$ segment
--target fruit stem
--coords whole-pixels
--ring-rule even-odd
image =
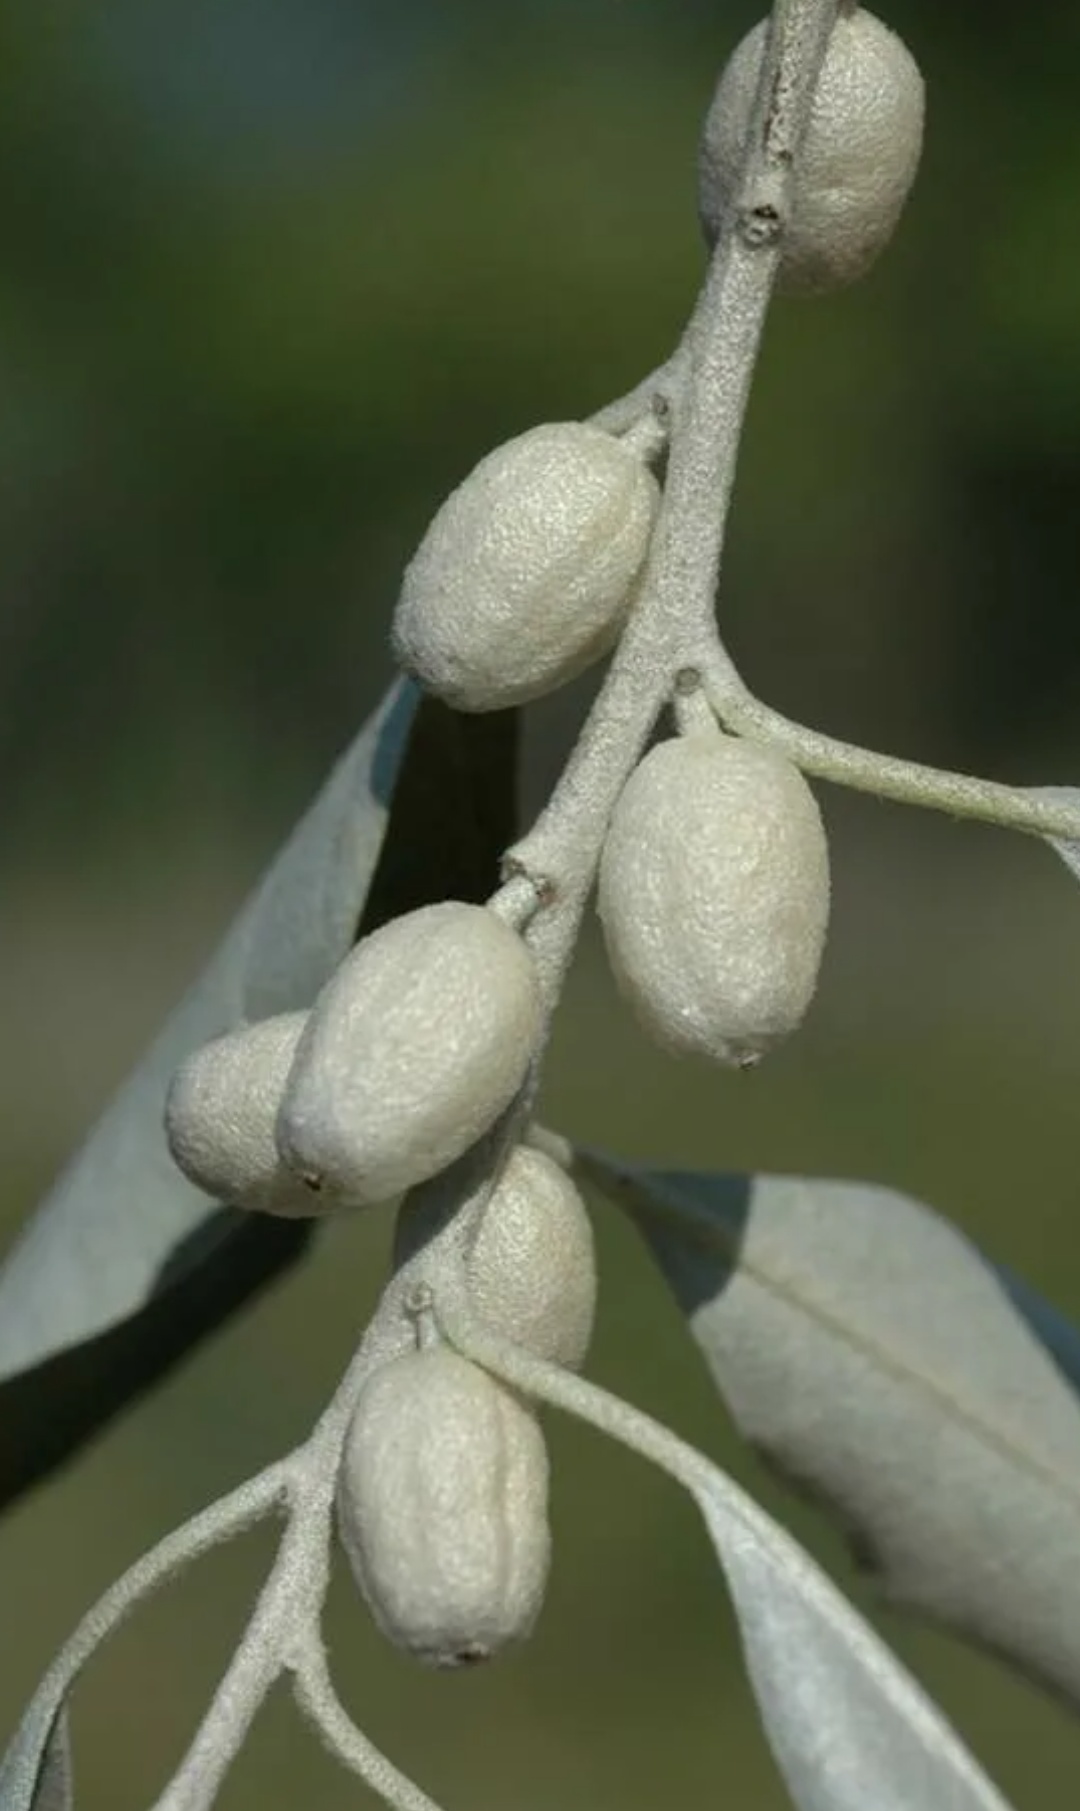
[[[847,743],[793,721],[760,701],[746,687],[712,628],[708,646],[697,655],[710,705],[727,729],[782,752],[805,773],[889,800],[944,811],[954,816],[1057,839],[1080,840],[1080,800],[1040,796],[1039,792],[923,765]]]
[[[837,8],[837,0],[776,0],[740,180],[715,246],[705,282],[679,349],[665,370],[670,442],[667,478],[640,592],[603,686],[549,803],[530,832],[508,854],[507,873],[528,875],[547,902],[524,932],[538,966],[548,1022],[557,1002],[595,874],[610,815],[682,667],[693,665],[712,628],[724,533],[750,383],[779,259],[793,166]],[[653,379],[645,381],[640,407],[656,392]]]

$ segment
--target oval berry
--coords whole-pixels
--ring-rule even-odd
[[[918,168],[923,135],[924,87],[918,66],[902,41],[874,15],[859,6],[836,19],[822,67],[807,128],[792,177],[790,217],[784,229],[779,274],[783,287],[815,292],[850,283],[866,271],[891,238]],[[699,155],[699,208],[707,240],[715,241],[738,184],[765,47],[767,24],[761,21],[738,45],[723,71],[706,119]]]
[[[228,1033],[197,1050],[179,1067],[170,1086],[165,1108],[165,1129],[170,1151],[179,1168],[195,1185],[222,1202],[281,1216],[307,1216],[318,1210],[319,1201],[280,1160],[275,1140],[275,1121],[307,1014],[293,1011]]]
[[[282,1160],[310,1186],[368,1204],[393,1197],[444,1169],[480,1138],[514,1097],[525,1076],[540,1029],[540,1002],[533,962],[519,935],[487,908],[459,902],[445,902],[408,913],[361,940],[330,980],[312,1008],[285,1090],[275,1132]]]
[[[826,838],[817,804],[801,773],[775,752],[735,738],[705,731],[662,742],[649,752],[628,781],[614,812],[600,866],[598,903],[608,954],[618,983],[648,1030],[669,1050],[744,1066],[752,1063],[801,1023],[815,988],[828,918],[829,872]]]
[[[570,1177],[547,1155],[526,1145],[514,1148],[488,1202],[467,1259],[466,1274],[471,1306],[488,1328],[545,1359],[576,1370],[585,1359],[592,1333],[596,1300],[596,1263],[591,1224],[581,1196]]]
[[[392,628],[397,661],[428,689],[459,710],[485,711],[517,704],[542,695],[577,674],[611,647],[629,608],[648,545],[660,491],[640,455],[602,430],[584,422],[539,425],[486,456],[440,508],[405,574]]]
[[[374,1372],[362,1388],[345,1443],[337,1493],[338,1528],[352,1571],[379,1627],[397,1645],[434,1667],[453,1667],[482,1661],[529,1634],[540,1610],[549,1567],[550,1541],[547,1513],[548,1465],[544,1441],[533,1412],[479,1367],[441,1346],[398,1357]]]

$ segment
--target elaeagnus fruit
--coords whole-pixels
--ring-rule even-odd
[[[273,1132],[285,1084],[307,1016],[295,1011],[258,1022],[217,1038],[193,1053],[176,1071],[166,1101],[165,1125],[170,1151],[177,1165],[194,1184],[224,1203],[283,1216],[307,1216],[318,1210],[320,1202],[280,1160]]]
[[[814,797],[798,770],[771,749],[705,730],[663,742],[653,748],[632,774],[615,808],[601,861],[597,904],[616,981],[647,1029],[669,1050],[738,1065],[751,1065],[801,1022],[814,992],[828,920],[829,870],[825,833]]]
[[[592,1333],[596,1295],[596,1264],[591,1224],[581,1196],[570,1177],[547,1155],[526,1145],[514,1148],[488,1201],[467,1258],[466,1277],[472,1309],[488,1328],[547,1360],[577,1369],[585,1358]]]
[[[484,1134],[516,1094],[528,1067],[540,1026],[539,994],[532,959],[517,933],[486,907],[451,901],[425,907],[394,920],[360,941],[317,998],[296,1052],[277,1122],[277,1144],[284,1163],[309,1186],[368,1204],[387,1199],[443,1170]]]
[[[373,1373],[361,1390],[345,1443],[337,1495],[339,1533],[354,1575],[380,1628],[394,1643],[428,1664],[448,1668],[481,1661],[529,1635],[540,1609],[549,1568],[548,1463],[544,1441],[533,1412],[485,1371],[445,1347],[435,1346],[395,1358]]]
[[[536,427],[491,452],[449,497],[434,518],[406,572],[393,624],[395,658],[425,687],[456,708],[474,712],[502,708],[540,696],[578,673],[610,648],[627,613],[646,554],[659,495],[657,483],[641,457],[615,437],[588,423],[564,422]]]
[[[840,13],[833,27],[813,101],[810,120],[793,171],[789,218],[783,234],[779,274],[781,285],[793,290],[820,291],[852,282],[869,267],[891,238],[916,173],[922,145],[925,88],[917,65],[900,38],[871,13],[860,7]],[[739,44],[724,69],[707,115],[699,153],[699,207],[706,238],[715,241],[738,184],[766,40],[766,22],[759,23]]]

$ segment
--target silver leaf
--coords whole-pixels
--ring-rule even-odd
[[[204,1257],[206,1241],[229,1229],[216,1206],[182,1177],[170,1159],[161,1127],[165,1092],[176,1065],[198,1045],[252,1019],[307,1005],[349,948],[382,845],[391,796],[418,697],[411,684],[396,684],[352,744],[242,910],[206,970],[185,997],[33,1217],[0,1271],[0,1377],[11,1376],[119,1323],[148,1301],[178,1253]]]
[[[1006,1811],[1006,1803],[926,1695],[801,1547],[718,1471],[711,1486],[694,1491],[731,1588],[751,1680],[770,1744],[797,1811]]]
[[[1073,1385],[1080,1376],[1080,1342],[1067,1324],[1025,1286],[990,1264],[969,1240],[932,1211],[898,1192],[857,1183],[776,1177],[644,1171],[584,1153],[580,1163],[633,1214],[678,1301],[739,1429],[783,1474],[832,1509],[888,1597],[1011,1661],[1028,1675],[1080,1707],[1080,1406]]]
[[[75,1803],[67,1715],[64,1700],[26,1720],[8,1754],[0,1763],[0,1811],[73,1811]]]

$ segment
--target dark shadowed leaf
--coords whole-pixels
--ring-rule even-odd
[[[585,1152],[581,1168],[631,1211],[675,1295],[739,1429],[785,1476],[830,1507],[889,1597],[1012,1661],[1024,1672],[1080,1707],[1080,1405],[1073,1385],[1080,1372],[1077,1336],[1032,1292],[992,1266],[964,1236],[933,1212],[903,1194],[863,1184],[765,1176],[645,1171]]]
[[[175,1363],[301,1255],[313,1233],[313,1222],[260,1218],[211,1205],[208,1217],[200,1221],[193,1238],[196,1252],[180,1245],[167,1262],[162,1284],[144,1305],[106,1330],[53,1353],[0,1383],[0,1505],[7,1504],[61,1463],[133,1397],[145,1391]]]
[[[226,1227],[207,1198],[178,1174],[166,1148],[161,1121],[166,1087],[178,1062],[200,1044],[247,1021],[304,1005],[350,945],[383,839],[389,802],[414,708],[412,694],[398,690],[362,732],[235,921],[209,965],[169,1019],[24,1231],[0,1274],[0,1374],[9,1375],[116,1325],[193,1265],[228,1243]]]
[[[281,1222],[222,1209],[185,1180],[171,1163],[160,1123],[167,1084],[178,1062],[201,1043],[242,1023],[308,1004],[357,937],[397,913],[446,896],[482,900],[497,883],[498,857],[514,834],[515,720],[512,713],[461,718],[405,683],[395,686],[347,752],[237,918],[208,968],[179,1006],[24,1230],[0,1272],[0,1504],[33,1482],[300,1254],[312,1233],[310,1223]]]

